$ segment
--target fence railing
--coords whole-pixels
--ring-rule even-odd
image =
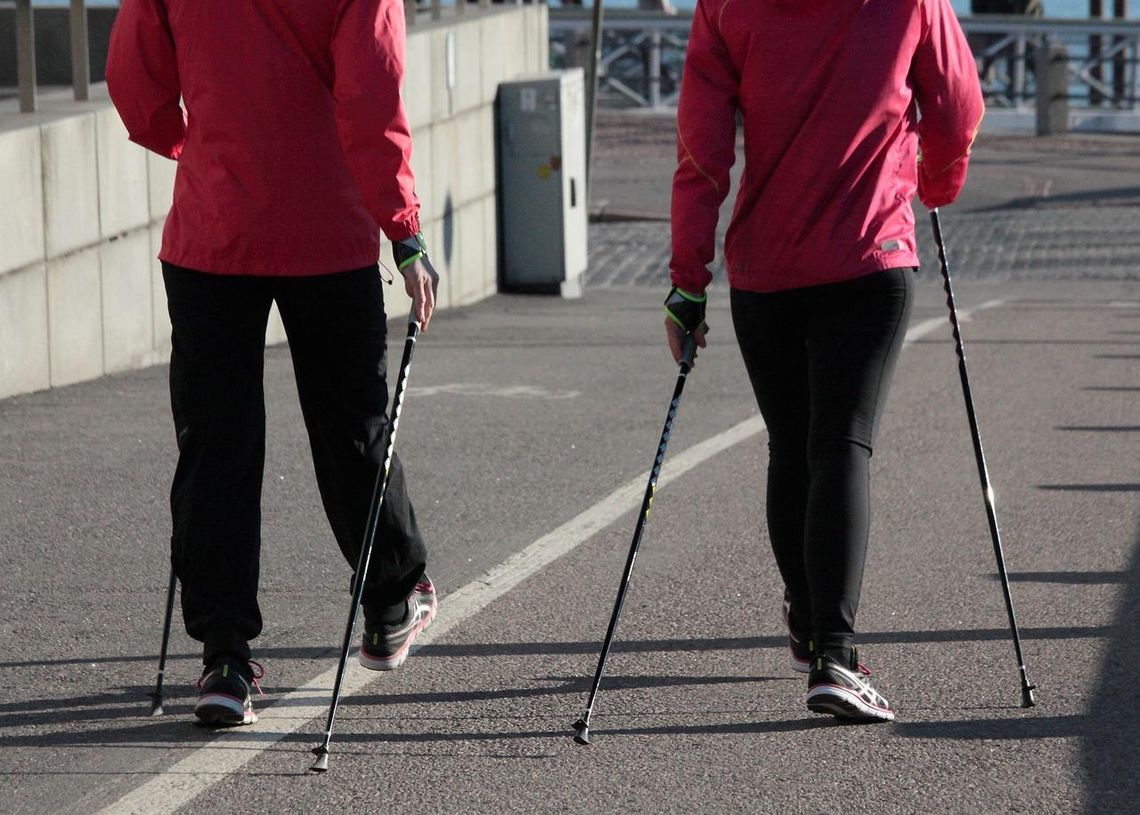
[[[1140,21],[1098,20],[1062,20],[1022,17],[965,17],[960,21],[973,46],[989,107],[1022,110],[1032,108],[1036,94],[1035,57],[1047,46],[1065,48],[1069,82],[1065,95],[1077,105],[1106,112],[1140,113]],[[667,14],[659,12],[614,9],[606,12],[599,72],[599,103],[662,109],[676,105],[692,13]],[[587,64],[591,56],[589,41],[591,19],[589,9],[551,8],[550,13],[551,60],[557,67]],[[37,110],[34,13],[31,0],[15,0],[17,69],[21,112]],[[70,0],[69,9],[73,98],[87,100],[90,83],[86,0]],[[493,7],[493,0],[404,0],[409,28]]]
[[[19,108],[21,112],[36,112],[38,105],[37,90],[35,12],[31,0],[14,0],[15,8],[16,69],[19,89]],[[69,0],[69,22],[73,96],[78,102],[89,99],[91,79],[87,13],[87,0]],[[409,28],[472,13],[477,13],[504,4],[520,5],[534,0],[432,0],[404,0],[406,22]]]
[[[1138,64],[1140,60],[1140,21],[1102,20],[1061,20],[1024,17],[964,17],[960,21],[972,45],[989,107],[1023,109],[1033,108],[1036,95],[1036,60],[1038,52],[1061,45],[1066,53],[1068,84],[1063,93],[1076,105],[1105,111],[1140,112],[1138,93]],[[676,105],[692,13],[664,14],[657,12],[615,10],[606,12],[599,73],[599,104],[665,109]],[[558,66],[583,65],[589,58],[589,11],[551,8],[550,15],[551,60]]]

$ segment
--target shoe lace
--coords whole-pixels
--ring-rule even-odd
[[[866,677],[870,677],[872,674],[871,670],[864,664],[858,661],[858,649],[852,646],[851,651],[851,668],[859,672]]]
[[[266,672],[264,666],[260,663],[254,660],[249,660],[252,675],[251,678],[251,684],[257,690],[260,697],[264,697],[265,695],[258,681],[265,676]],[[869,676],[869,671],[866,672]]]

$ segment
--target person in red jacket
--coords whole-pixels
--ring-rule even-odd
[[[249,644],[263,629],[257,597],[265,426],[263,371],[265,331],[271,305],[275,302],[286,330],[321,497],[335,537],[348,562],[356,565],[374,482],[387,444],[386,321],[378,264],[380,231],[388,237],[416,319],[426,331],[433,314],[438,278],[425,252],[410,160],[411,136],[401,97],[405,45],[404,0],[123,0],[112,33],[106,73],[110,95],[133,141],[179,164],[160,254],[172,329],[170,388],[179,457],[171,491],[172,565],[182,588],[182,611],[188,634],[203,643],[204,668],[195,715],[209,725],[248,724],[255,720],[250,699],[255,670]],[[398,458],[394,458],[363,598],[365,625],[360,660],[368,669],[389,670],[401,664],[413,639],[430,621],[436,609],[435,589],[424,573],[427,555]]]
[[[913,269],[918,265],[912,200],[916,192],[929,208],[954,202],[965,180],[969,153],[984,111],[975,63],[948,0],[852,0],[825,4],[778,0],[698,0],[688,46],[678,113],[678,165],[673,182],[671,279],[674,286],[665,303],[667,340],[676,359],[688,332],[705,347],[704,311],[720,206],[729,191],[729,172],[736,155],[737,115],[743,120],[744,168],[724,246],[735,334],[770,438],[766,514],[773,552],[786,588],[783,607],[794,669],[808,674],[807,707],[813,711],[866,722],[893,719],[892,707],[870,682],[853,645],[869,528],[868,469],[877,424],[909,318]]]

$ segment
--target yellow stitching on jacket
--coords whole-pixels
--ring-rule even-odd
[[[963,153],[943,167],[939,174],[943,173],[957,163],[968,156],[980,130],[981,124],[985,114],[984,108],[982,113],[972,132],[968,145]]]
[[[714,178],[700,166],[685,143],[684,139],[681,133],[681,130],[678,126],[677,137],[686,155],[687,160],[691,162],[694,166],[712,185],[715,191],[719,194],[719,186]]]
[[[717,16],[717,31],[723,38],[722,21],[723,15],[726,8],[733,0],[725,0],[720,9]]]

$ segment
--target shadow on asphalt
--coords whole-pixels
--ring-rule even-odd
[[[1115,583],[1124,583],[1128,578],[1127,573],[1121,572],[1099,571],[1101,572],[1032,572],[1012,573],[1008,575],[1011,582],[1030,582],[1053,583],[1072,585],[1089,585]],[[997,573],[991,576],[995,580],[1001,579]]]
[[[1136,667],[1140,662],[1140,529],[1138,529],[1120,600],[1100,673],[1100,680],[1086,718],[1098,726],[1082,737],[1082,761],[1087,780],[1089,794],[1085,809],[1088,815],[1095,813],[1135,811],[1140,798],[1140,718],[1140,707],[1137,703]]]
[[[432,644],[414,651],[418,656],[448,658],[522,655],[598,654],[601,639],[588,641]],[[786,636],[682,639],[658,639],[614,642],[612,652],[638,653],[684,651],[739,650],[786,647]],[[858,637],[863,644],[936,643],[989,641],[1006,639],[1010,636],[1007,628],[961,629],[880,632],[861,632]],[[0,669],[142,662],[157,662],[157,655],[141,655],[94,658],[77,657],[67,659],[0,662]],[[1062,626],[1054,627],[1021,628],[1022,639],[1050,640],[1106,637],[1112,629],[1102,626]],[[338,651],[326,645],[313,647],[255,648],[255,659],[334,659]],[[172,661],[198,660],[198,655],[172,654],[168,659]],[[0,704],[0,714],[21,707],[26,703]],[[59,700],[46,700],[37,704],[42,708],[59,706]],[[148,686],[139,692],[143,696],[152,689]],[[1010,573],[1011,579],[1016,580],[1019,573]]]
[[[1086,798],[1084,812],[1088,815],[1115,812],[1135,812],[1140,796],[1140,735],[1140,707],[1136,702],[1136,665],[1140,663],[1140,536],[1138,531],[1129,567],[1123,572],[1061,573],[1036,573],[1036,578],[1056,582],[1118,582],[1124,586],[1113,624],[1107,630],[1108,641],[1099,681],[1087,712],[1079,715],[1056,716],[1040,715],[1042,708],[1048,709],[1048,696],[1044,698],[1034,713],[1027,712],[997,719],[920,722],[895,724],[893,732],[905,737],[935,739],[978,740],[1017,740],[1079,737]],[[1012,579],[1034,579],[1034,573],[1029,573]]]
[[[1076,192],[1057,195],[1035,196],[1016,198],[994,206],[970,210],[971,213],[988,213],[1015,210],[1050,208],[1081,207],[1093,205],[1132,205],[1139,202],[1128,199],[1140,199],[1140,187],[1133,186]]]
[[[1049,491],[1097,492],[1140,492],[1140,483],[1123,483],[1117,484],[1108,483],[1104,484],[1072,484],[1038,485],[1038,489]]]

